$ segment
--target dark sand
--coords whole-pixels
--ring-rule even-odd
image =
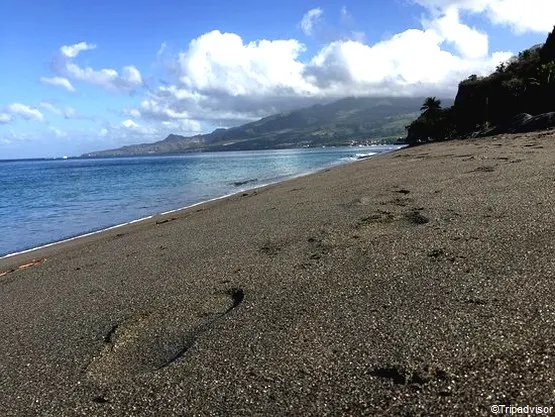
[[[490,415],[491,404],[555,405],[555,131],[542,133],[433,144],[373,158],[169,215],[17,257],[0,260],[0,272],[16,269],[0,278],[0,416],[127,416],[442,415]],[[44,257],[46,261],[17,270],[19,266]]]

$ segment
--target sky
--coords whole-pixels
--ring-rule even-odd
[[[486,75],[511,56],[543,41],[555,24],[555,0],[271,0],[201,0],[117,0],[0,0],[0,159],[75,156],[92,151],[160,140],[172,133],[190,136],[242,124],[279,112],[349,96],[435,96],[454,99],[459,81],[472,74]]]

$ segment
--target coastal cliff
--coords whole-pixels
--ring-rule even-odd
[[[453,107],[444,108],[432,113],[423,114],[408,126],[407,142],[412,145],[425,141],[441,140],[464,137],[472,134],[479,135],[495,134],[504,131],[519,131],[514,120],[517,115],[526,114],[531,117],[555,111],[555,29],[543,45],[537,45],[519,53],[508,61],[499,65],[493,73],[486,77],[471,76],[460,82]],[[533,126],[535,130],[554,127],[551,116],[538,118]]]

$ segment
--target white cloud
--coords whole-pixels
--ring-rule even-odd
[[[24,119],[29,120],[44,121],[44,117],[42,113],[38,109],[19,103],[13,103],[7,106],[7,110],[14,115],[18,115]]]
[[[162,106],[158,101],[151,99],[148,100],[143,100],[140,104],[140,110],[135,109],[131,110],[142,115],[150,116],[150,119],[156,120],[169,121],[173,120],[186,119],[190,117],[189,113],[185,111],[180,111],[167,107]],[[161,87],[158,91],[163,92],[165,88]],[[177,94],[179,94],[179,90],[177,90]],[[174,89],[169,91],[175,91]]]
[[[346,25],[350,25],[353,21],[353,17],[351,13],[349,11],[346,6],[343,6],[340,11],[340,20],[342,24]]]
[[[67,46],[63,46],[60,48],[60,52],[65,56],[68,58],[75,58],[80,52],[95,49],[97,45],[87,43],[85,42],[81,42],[79,43]]]
[[[308,11],[303,17],[300,23],[300,26],[303,32],[308,36],[312,35],[314,27],[320,20],[323,14],[323,10],[319,8],[315,8]]]
[[[553,29],[555,12],[555,1],[551,0],[528,0],[525,2],[522,0],[412,0],[427,8],[436,14],[443,14],[452,9],[479,14],[484,14],[492,23],[511,27],[517,33],[533,32],[540,33],[546,33]]]
[[[498,64],[511,56],[511,52],[496,52],[488,55],[488,36],[461,23],[457,13],[453,12],[425,22],[423,29],[410,29],[375,44],[367,44],[361,40],[338,40],[325,45],[307,61],[300,58],[306,47],[297,40],[261,40],[245,44],[238,34],[215,31],[204,34],[190,42],[188,49],[178,54],[174,66],[177,83],[154,87],[135,109],[125,109],[124,114],[136,120],[140,119],[153,123],[188,123],[195,121],[216,125],[230,126],[254,120],[275,113],[313,104],[324,99],[335,99],[351,95],[362,96],[367,95],[422,96],[432,94],[442,97],[454,96],[459,81],[472,74],[487,75]],[[443,47],[446,42],[454,44],[457,53],[448,52]]]
[[[52,104],[48,102],[42,102],[38,105],[43,108],[57,115],[63,115],[63,111]]]
[[[200,123],[196,120],[182,119],[183,120],[167,121],[161,122],[164,127],[172,132],[175,132],[187,135],[193,135],[198,134],[202,132],[202,128]]]
[[[320,89],[328,94],[408,95],[424,95],[431,93],[454,94],[458,81],[473,73],[485,75],[499,62],[510,57],[511,53],[504,53],[478,59],[466,59],[441,49],[441,45],[445,38],[433,30],[420,30],[412,29],[396,35],[390,39],[373,45],[367,45],[353,41],[339,41],[326,46],[315,56],[307,67],[306,74]]]
[[[167,46],[166,42],[163,42],[160,47],[156,54],[158,58],[159,57],[163,55],[167,48]]]
[[[60,138],[67,137],[67,133],[64,132],[57,128],[51,126],[49,129],[56,137]]]
[[[258,95],[265,95],[277,89],[293,89],[299,91],[311,88],[302,78],[303,64],[296,59],[306,49],[301,43],[295,40],[278,40],[274,41],[264,40],[244,44],[240,36],[236,34],[214,31],[201,36],[190,43],[188,51],[179,54],[179,60],[180,81],[192,91],[207,91],[237,96],[249,94]]]
[[[477,59],[485,57],[488,55],[489,42],[488,35],[466,25],[460,22],[459,12],[456,8],[451,8],[446,10],[443,16],[431,21],[423,21],[424,27],[434,30],[446,41],[454,44],[458,51],[463,57],[471,59]]]
[[[130,129],[135,129],[139,127],[139,126],[137,123],[130,119],[126,120],[121,123],[123,127]]]
[[[170,82],[151,85],[135,106],[121,111],[123,121],[95,126],[89,136],[102,143],[119,144],[157,140],[170,133],[193,135],[208,127],[237,125],[272,114],[347,96],[415,96],[436,95],[440,97],[454,96],[459,82],[472,74],[485,75],[511,56],[511,52],[490,51],[488,35],[479,28],[471,27],[465,19],[470,14],[479,14],[494,23],[510,26],[515,32],[546,32],[552,28],[555,11],[555,0],[529,0],[523,8],[521,0],[409,0],[425,7],[425,16],[419,27],[408,29],[379,42],[367,43],[363,32],[354,32],[354,19],[347,8],[340,9],[339,24],[347,27],[337,29],[327,41],[320,40],[320,49],[306,57],[307,48],[297,39],[259,40],[246,43],[238,34],[215,31],[203,34],[192,40],[186,49],[176,54],[163,42],[156,55],[157,62],[169,69]],[[131,65],[118,70],[110,68],[98,69],[78,63],[82,53],[97,48],[92,44],[81,42],[76,44],[62,46],[54,61],[55,77],[42,77],[41,82],[74,91],[74,82],[79,81],[100,86],[110,91],[131,92],[143,85],[143,77],[137,68]],[[18,116],[28,120],[44,121],[43,111],[68,118],[80,117],[74,109],[42,101],[37,109],[16,102],[0,110],[0,123],[8,123]],[[320,8],[310,10],[299,24],[305,34],[322,34],[324,12]]]
[[[0,111],[0,124],[5,124],[9,123],[12,119],[12,117],[11,115],[6,113],[1,113]]]
[[[158,129],[155,126],[147,124],[140,124],[131,119],[124,120],[126,121],[121,122],[120,126],[112,126],[112,131],[116,131],[122,128],[126,130],[131,131],[137,134],[144,135],[155,135],[158,133]]]
[[[76,91],[74,87],[68,79],[63,77],[59,77],[55,76],[57,77],[41,77],[40,80],[42,83],[50,85],[62,87],[71,92],[75,92]]]
[[[56,115],[61,116],[67,119],[75,118],[79,117],[78,113],[74,108],[70,107],[60,108],[56,106],[49,102],[44,101],[38,104],[40,107],[47,110],[52,113]]]
[[[95,70],[90,67],[81,68],[76,64],[69,61],[66,65],[66,71],[70,77],[81,81],[100,86],[111,91],[132,91],[142,84],[142,78],[138,69],[133,66],[127,66],[123,68],[121,76],[115,69],[105,69]]]
[[[81,67],[72,60],[77,58],[80,52],[95,49],[96,45],[89,44],[85,42],[81,42],[77,44],[60,47],[60,53],[54,61],[54,68],[56,72],[69,78],[100,86],[110,91],[131,92],[135,90],[143,84],[141,73],[135,66],[125,66],[120,73],[114,69],[106,68],[97,70],[90,67]]]
[[[352,31],[350,37],[350,39],[358,42],[363,43],[365,42],[366,36],[365,32],[359,31]]]
[[[174,124],[168,126],[161,122],[152,123],[148,121],[144,120],[138,122],[132,119],[127,119],[116,123],[106,124],[99,130],[93,133],[91,136],[105,143],[104,149],[121,146],[127,144],[150,142],[159,140],[172,133],[179,133],[180,128],[178,124]],[[101,145],[98,149],[103,149]]]
[[[141,114],[139,110],[137,109],[124,109],[123,112],[124,115],[130,116],[134,118],[138,118],[141,117]]]

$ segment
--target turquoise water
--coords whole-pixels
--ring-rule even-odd
[[[396,146],[374,146],[362,148],[339,148],[203,153],[180,155],[125,158],[15,161],[0,161],[0,256],[25,250],[186,206],[348,162],[369,154],[386,152],[400,148]]]

